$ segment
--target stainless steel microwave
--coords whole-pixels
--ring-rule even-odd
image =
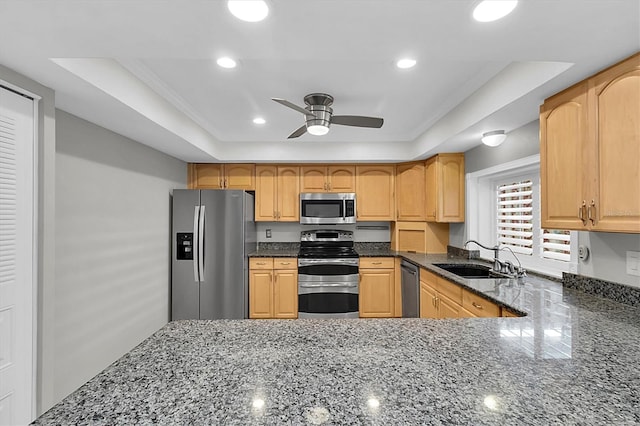
[[[356,193],[300,193],[300,224],[352,224],[356,223]]]

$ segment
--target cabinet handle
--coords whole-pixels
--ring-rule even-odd
[[[277,219],[277,213],[275,210],[273,213],[273,218],[276,219]]]
[[[587,222],[587,218],[586,220],[585,215],[587,209],[586,202],[584,199],[583,202],[581,206],[579,207],[579,211],[578,215],[579,219],[583,222],[583,226],[586,226]]]
[[[434,307],[437,307],[437,297],[432,297],[432,303]]]
[[[281,265],[288,265],[291,263],[289,262],[280,262]]]
[[[481,310],[483,309],[482,305],[480,305],[474,302],[472,302],[472,305],[476,308]]]
[[[256,262],[256,265],[266,265],[266,263],[264,262]]]
[[[372,262],[373,265],[378,265],[382,264],[382,262]]]
[[[220,188],[224,188],[224,183],[222,179],[220,179],[219,184]]]
[[[281,217],[281,212],[278,211],[277,214],[277,219],[280,219]]]
[[[595,219],[596,215],[596,209],[595,202],[596,201],[592,200],[588,210],[588,218],[592,223],[592,225],[595,225],[596,221]],[[592,213],[593,211],[593,215]]]
[[[327,188],[327,184],[325,181],[324,186],[324,190],[325,190],[329,189]]]

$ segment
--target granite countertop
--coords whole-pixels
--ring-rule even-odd
[[[41,425],[58,424],[295,424],[452,424],[461,425],[538,424],[625,425],[640,424],[640,371],[638,367],[640,348],[640,309],[563,287],[559,282],[531,276],[521,280],[462,280],[432,265],[456,261],[443,255],[393,253],[528,315],[520,318],[410,319],[177,321],[168,324],[34,422]]]

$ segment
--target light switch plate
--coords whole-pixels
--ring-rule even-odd
[[[630,275],[640,276],[640,252],[634,251],[626,251],[626,273]]]

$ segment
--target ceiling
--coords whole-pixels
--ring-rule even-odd
[[[0,63],[55,90],[56,107],[183,160],[203,162],[400,161],[423,158],[438,152],[464,151],[479,144],[481,133],[503,128],[507,133],[537,118],[539,105],[546,97],[640,50],[640,0],[521,0],[513,13],[498,21],[479,24],[471,16],[476,0],[268,0],[271,12],[265,21],[254,23],[241,22],[228,12],[225,1],[114,0],[70,1],[0,0]],[[334,97],[334,115],[376,115],[385,119],[382,129],[333,126],[327,136],[306,135],[289,141],[287,135],[304,123],[304,116],[270,100],[276,96],[304,106],[303,97],[312,92],[327,92]],[[217,67],[216,58],[231,55],[239,64],[232,70]],[[397,69],[394,61],[406,56],[417,59],[414,69]],[[258,115],[268,121],[259,127],[251,122]]]

